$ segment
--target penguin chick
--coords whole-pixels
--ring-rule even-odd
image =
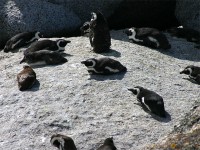
[[[116,148],[113,141],[113,138],[107,138],[104,142],[104,144],[100,146],[97,150],[116,150]]]
[[[122,72],[126,72],[127,70],[128,69],[119,62],[115,60],[110,58],[105,57],[103,58],[98,59],[92,58],[88,59],[85,61],[80,62],[85,65],[87,68],[89,73],[92,74],[99,74],[106,75]]]
[[[38,41],[35,43],[34,43],[24,51],[24,55],[25,54],[38,51],[42,50],[46,50],[55,51],[61,52],[65,50],[65,46],[72,41],[68,41],[63,39],[59,39],[55,41],[49,40],[44,40]]]
[[[111,42],[111,38],[108,25],[106,20],[102,13],[99,11],[95,12],[91,12],[92,16],[89,26],[90,26],[89,35],[90,43],[93,48],[93,50],[95,53],[99,53],[108,52],[110,50]]]
[[[25,62],[31,65],[43,65],[41,64],[54,65],[61,64],[67,62],[68,60],[61,55],[62,54],[56,51],[44,50],[39,50],[41,51],[32,52],[25,54],[23,59],[21,60],[20,64],[24,62]]]
[[[58,148],[60,150],[77,150],[77,149],[74,142],[72,138],[64,135],[59,134],[55,134],[51,136],[50,143],[54,146]]]
[[[34,84],[36,80],[36,74],[30,66],[23,66],[23,70],[17,75],[18,87],[20,91],[23,91],[28,89],[32,87]]]
[[[31,43],[36,40],[37,40],[43,36],[39,33],[41,32],[23,32],[18,34],[17,34],[7,41],[5,46],[3,50],[5,52],[13,51],[14,49],[22,47],[27,45]]]
[[[151,112],[161,117],[166,117],[165,111],[163,98],[161,96],[154,92],[139,86],[135,86],[137,87],[134,87],[134,89],[127,89],[130,91],[134,94],[137,95],[137,99],[141,104],[143,108],[145,108]]]
[[[190,75],[189,76],[190,78],[194,80],[198,83],[200,83],[200,67],[195,66],[191,65],[188,66],[183,70],[179,73],[182,74]]]
[[[170,45],[168,40],[165,35],[158,30],[154,28],[134,28],[134,27],[123,31],[128,36],[129,40],[133,42],[134,43],[138,44],[152,48],[158,49],[162,49],[166,50],[171,48],[171,45]]]

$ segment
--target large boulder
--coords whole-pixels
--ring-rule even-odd
[[[181,25],[183,25],[185,27],[191,28],[199,31],[200,33],[200,4],[199,0],[177,0],[176,9],[175,14],[177,18]]]

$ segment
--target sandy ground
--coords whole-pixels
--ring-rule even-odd
[[[200,85],[195,84],[187,80],[187,76],[179,74],[179,70],[189,65],[195,65],[200,66],[200,50],[194,48],[194,44],[182,39],[173,38],[167,35],[172,46],[169,51],[156,50],[133,44],[128,42],[128,38],[120,31],[112,31],[112,41],[111,52],[106,54],[96,54],[91,51],[88,37],[72,37],[67,39],[72,41],[65,47],[65,52],[70,55],[66,56],[68,62],[61,65],[40,67],[34,68],[37,75],[38,83],[30,90],[23,92],[18,90],[16,79],[16,75],[21,71],[24,64],[18,64],[23,56],[22,52],[8,53],[0,52],[0,89],[0,148],[6,150],[55,150],[56,148],[52,146],[49,141],[52,134],[59,133],[67,135],[73,138],[78,149],[81,150],[94,150],[108,137],[113,137],[116,147],[120,150],[140,150],[148,144],[155,142],[172,131],[172,130],[192,107],[195,102],[199,100],[199,91]],[[146,112],[137,104],[136,97],[127,89],[138,85],[153,90],[163,97],[168,115],[166,119],[159,118]],[[125,74],[106,76],[90,76],[85,67],[79,62],[92,57],[104,57],[107,56],[119,60],[129,71]]]

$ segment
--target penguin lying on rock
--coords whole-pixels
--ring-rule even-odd
[[[20,91],[23,91],[28,89],[32,87],[34,84],[36,80],[36,74],[30,66],[23,66],[23,70],[17,75],[18,87]]]
[[[20,64],[24,62],[28,63],[30,65],[55,65],[64,63],[68,61],[67,59],[62,56],[62,54],[56,51],[45,50],[41,50],[39,51],[26,53],[24,56],[25,57],[21,60]]]
[[[38,41],[35,43],[34,43],[24,51],[24,55],[28,54],[26,53],[34,52],[42,50],[58,51],[61,52],[65,50],[65,46],[69,43],[72,42],[67,40],[61,39],[59,39],[55,41],[49,40],[44,40]]]
[[[53,134],[50,140],[50,143],[54,146],[58,148],[60,150],[77,150],[77,149],[74,142],[72,138],[64,135],[59,134],[55,134],[54,136]]]
[[[158,30],[154,28],[131,28],[123,31],[128,36],[129,40],[133,42],[134,43],[149,47],[151,48],[162,49],[166,50],[171,48],[171,45],[170,45],[168,40],[165,35]]]
[[[183,70],[179,73],[182,74],[184,74],[189,75],[190,79],[194,80],[195,81],[199,84],[200,84],[200,67],[195,66],[191,65],[189,66],[188,66]]]
[[[92,58],[88,59],[85,61],[80,62],[85,65],[87,68],[89,73],[92,74],[99,74],[106,75],[122,72],[126,72],[127,70],[128,69],[119,62],[115,60],[110,58],[105,57],[103,58],[98,59]]]
[[[22,47],[27,45],[42,37],[43,36],[39,33],[41,32],[24,32],[17,34],[7,41],[7,42],[3,50],[5,52],[13,51],[14,49]]]
[[[97,150],[117,150],[117,149],[114,144],[113,139],[114,138],[107,138],[104,142],[104,144],[100,146]]]
[[[134,87],[134,89],[127,89],[130,91],[134,94],[137,95],[137,100],[141,103],[142,107],[157,115],[161,117],[166,117],[166,113],[165,111],[163,98],[161,96],[154,92],[139,86],[135,86],[137,87]]]

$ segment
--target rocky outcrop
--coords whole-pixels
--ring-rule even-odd
[[[175,126],[173,133],[172,133],[165,138],[166,139],[161,140],[158,142],[159,144],[152,145],[146,149],[151,150],[155,150],[159,149],[166,150],[199,150],[200,148],[200,142],[199,144],[200,138],[200,115],[199,117],[200,111],[200,104],[198,101],[198,103],[190,112],[186,114],[185,118],[182,120],[178,126]]]
[[[1,33],[0,42],[0,47],[4,46],[6,40],[17,33],[25,31],[30,31],[37,30],[41,32],[45,37],[58,36],[69,36],[78,34],[80,26],[86,21],[90,20],[92,11],[100,10],[108,20],[110,27],[116,29],[128,27],[133,26],[148,26],[152,27],[165,28],[174,25],[175,21],[176,21],[174,16],[175,0],[169,0],[165,1],[159,0],[144,0],[140,1],[136,0],[93,0],[28,0],[0,0],[0,35]]]
[[[176,5],[176,9],[175,14],[180,24],[185,27],[194,29],[200,32],[200,2],[198,0],[194,1],[196,0],[175,0],[177,1]]]
[[[90,150],[97,149],[107,137],[113,137],[115,145],[119,150],[140,150],[147,144],[155,143],[160,137],[164,137],[172,131],[174,126],[179,123],[194,105],[195,101],[199,101],[199,85],[191,82],[186,77],[179,73],[179,70],[190,64],[200,65],[200,51],[194,48],[194,44],[182,39],[177,39],[167,36],[172,47],[171,49],[166,51],[160,50],[156,50],[130,43],[127,36],[121,31],[111,31],[111,50],[107,53],[97,54],[92,51],[88,37],[71,37],[66,39],[72,41],[65,48],[66,57],[69,61],[61,65],[35,67],[33,68],[37,76],[37,82],[30,90],[22,92],[18,90],[16,78],[17,74],[22,70],[24,64],[18,64],[23,57],[23,50],[26,48],[21,48],[19,52],[13,53],[8,53],[0,52],[0,118],[0,149],[5,150],[56,150],[50,143],[50,139],[53,134],[60,133],[71,137],[74,141],[78,150]],[[146,112],[138,105],[136,97],[127,89],[139,85],[145,87],[156,92],[163,97],[167,114],[167,119],[159,118]],[[80,62],[89,58],[100,58],[106,56],[121,62],[127,69],[126,74],[118,74],[107,76],[90,76],[87,71],[87,68]]]

